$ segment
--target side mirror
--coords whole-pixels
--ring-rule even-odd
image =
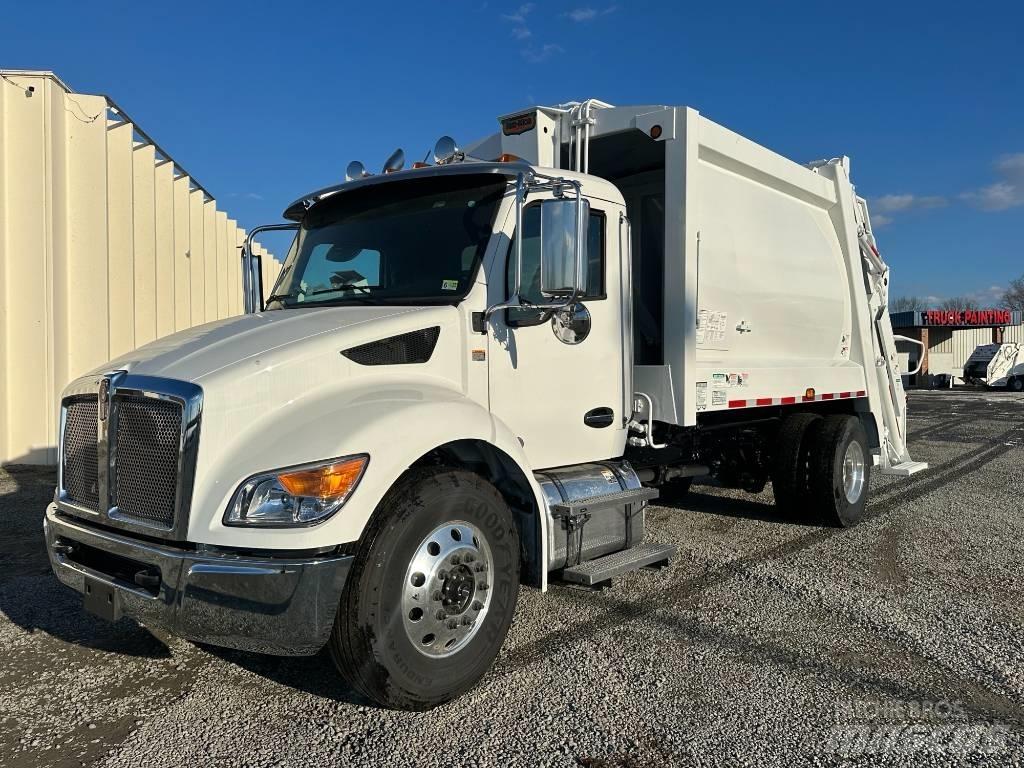
[[[572,199],[557,198],[544,201],[541,205],[540,291],[545,298],[580,296],[585,290],[586,238],[584,222],[589,221],[589,202],[585,199],[578,198]]]

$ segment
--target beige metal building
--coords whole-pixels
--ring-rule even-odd
[[[941,310],[924,310],[894,313],[890,315],[895,333],[915,339],[925,344],[926,351],[920,374],[909,378],[912,385],[929,386],[935,376],[948,376],[961,381],[964,364],[978,346],[999,342],[1024,343],[1024,325],[1019,311],[999,310],[977,310],[964,317],[966,313]],[[915,370],[921,357],[921,347],[898,341],[901,370]]]
[[[216,200],[107,96],[75,93],[51,72],[0,71],[0,463],[55,463],[56,405],[60,391],[73,377],[152,340],[188,327],[242,313],[240,246],[246,233],[219,208]],[[264,285],[271,285],[281,265],[261,247]]]

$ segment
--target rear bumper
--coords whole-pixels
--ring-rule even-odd
[[[159,627],[187,639],[208,644],[277,655],[311,655],[322,649],[330,634],[353,557],[345,556],[294,558],[247,556],[193,551],[146,542],[84,525],[58,513],[55,505],[48,506],[44,526],[50,563],[59,581],[84,595],[86,582],[95,579],[116,589],[120,613],[151,627]],[[137,566],[158,577],[147,586],[140,586],[127,575]]]

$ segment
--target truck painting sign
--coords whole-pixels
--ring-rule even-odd
[[[969,310],[927,310],[922,312],[924,325],[933,326],[1003,326],[1012,324],[1012,314],[1010,310],[997,309]]]

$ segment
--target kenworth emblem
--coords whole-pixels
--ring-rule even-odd
[[[101,422],[106,421],[109,413],[109,396],[110,380],[107,376],[100,380],[98,395],[98,417]]]

